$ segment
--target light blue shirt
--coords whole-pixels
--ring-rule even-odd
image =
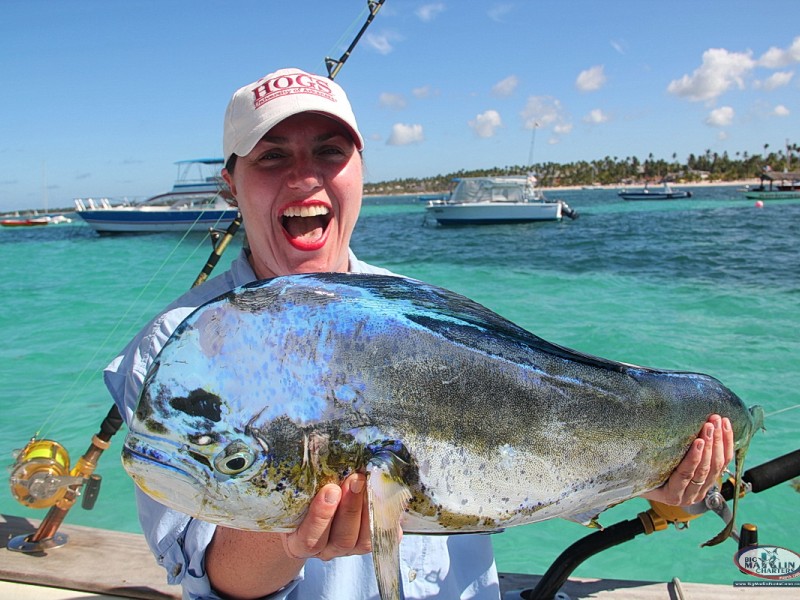
[[[498,600],[500,593],[490,536],[468,534],[455,536],[433,536],[405,535],[401,543],[401,579],[404,598],[410,600],[437,598],[445,599]],[[229,270],[184,294],[144,328],[105,370],[105,382],[126,423],[130,423],[147,370],[172,332],[194,309],[228,291],[257,279],[243,251],[233,262]],[[182,585],[184,600],[212,600],[220,597],[211,589],[203,558],[217,526],[193,518],[159,504],[136,488],[139,517],[146,539],[159,564],[166,569],[168,582]],[[378,600],[379,596],[371,554],[326,560],[309,559],[295,580],[268,599]],[[350,272],[391,274],[391,272],[360,261],[350,252]]]

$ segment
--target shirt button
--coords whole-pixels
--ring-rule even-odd
[[[408,582],[412,582],[416,579],[417,575],[417,571],[414,569],[410,569],[408,573]]]

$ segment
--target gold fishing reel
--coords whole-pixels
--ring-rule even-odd
[[[56,505],[64,498],[71,487],[89,483],[77,466],[70,471],[70,460],[67,450],[60,444],[52,440],[32,438],[24,448],[16,453],[15,462],[11,467],[10,484],[12,494],[19,503],[30,508],[48,508]],[[99,485],[99,481],[93,485]]]
[[[93,436],[90,446],[71,468],[67,450],[60,444],[52,440],[32,438],[24,448],[15,454],[15,463],[11,466],[10,485],[12,494],[16,500],[25,506],[33,508],[50,508],[34,534],[16,536],[9,540],[7,548],[12,551],[27,553],[35,553],[62,546],[67,543],[68,535],[58,532],[59,527],[78,497],[82,497],[81,507],[90,511],[94,506],[99,493],[101,476],[94,474],[98,458],[110,445],[109,438],[117,431],[122,420],[114,406],[102,424],[100,432]]]
[[[715,486],[711,488],[704,499],[689,506],[673,506],[654,501],[649,499],[650,509],[638,515],[647,534],[666,529],[670,523],[678,529],[684,529],[688,527],[690,522],[708,512],[714,512],[727,523],[734,518],[721,491],[724,483],[730,485],[732,490],[735,485],[735,478],[729,473],[728,479],[721,478]],[[752,489],[748,482],[743,482],[738,492],[739,499]],[[739,537],[735,532],[730,535],[739,542]]]

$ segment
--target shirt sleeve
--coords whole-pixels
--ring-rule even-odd
[[[174,330],[196,307],[234,287],[251,281],[254,277],[245,257],[240,256],[229,271],[188,292],[150,322],[104,370],[104,382],[127,425],[132,420],[147,371]],[[140,523],[146,540],[158,563],[166,570],[168,584],[182,584],[185,600],[214,600],[219,597],[211,590],[205,568],[205,551],[213,536],[216,526],[193,518],[158,503],[136,488],[136,497]]]

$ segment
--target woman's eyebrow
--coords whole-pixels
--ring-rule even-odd
[[[314,137],[312,141],[317,143],[324,142],[336,137],[347,137],[347,134],[336,132],[332,132],[328,133],[324,133]],[[290,138],[283,136],[275,136],[268,133],[261,138],[260,142],[266,142],[279,144],[288,142]]]

